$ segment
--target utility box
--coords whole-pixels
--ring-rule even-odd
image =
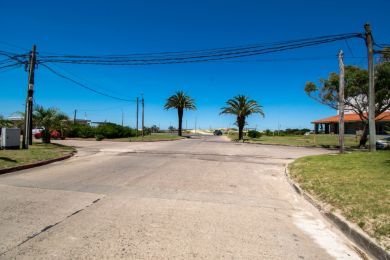
[[[20,149],[20,129],[18,128],[1,128],[1,141],[0,146],[4,149]]]

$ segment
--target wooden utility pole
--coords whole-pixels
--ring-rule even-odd
[[[121,108],[122,119],[121,124],[123,128],[124,123],[124,119],[123,108]]]
[[[73,124],[77,123],[76,122],[77,116],[77,109],[75,109],[74,112]]]
[[[364,26],[366,33],[366,41],[368,61],[369,84],[369,95],[368,100],[369,98],[368,118],[369,126],[369,149],[372,153],[376,151],[376,137],[375,114],[375,96],[374,75],[373,44],[373,40],[372,36],[371,27],[369,24],[365,24]]]
[[[344,153],[344,90],[345,80],[344,73],[345,75],[343,56],[343,52],[344,51],[340,50],[338,56],[340,73],[339,80],[339,101],[338,105],[339,113],[339,144],[340,148],[339,149],[340,153]]]
[[[142,93],[142,101],[141,99],[142,107],[142,140],[144,137],[144,98]]]
[[[139,97],[137,97],[136,102],[136,137],[138,137],[138,125],[139,119],[138,121],[139,111]]]
[[[31,53],[30,52],[29,62],[28,73],[29,71],[28,78],[28,88],[26,101],[25,116],[25,120],[23,138],[23,143],[22,145],[23,149],[28,149],[28,146],[32,144],[32,124],[33,102],[34,80],[35,65],[36,63],[36,45],[33,45]]]

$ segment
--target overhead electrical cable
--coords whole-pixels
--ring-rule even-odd
[[[42,66],[43,66],[49,70],[51,72],[56,75],[73,83],[81,87],[100,95],[114,99],[127,102],[135,102],[134,100],[126,99],[114,96],[100,91],[94,89],[82,83],[75,80],[56,71],[47,65],[46,64],[42,64]]]
[[[127,65],[144,65],[167,64],[181,63],[204,62],[216,60],[220,60],[251,56],[275,52],[306,47],[359,37],[363,35],[359,33],[353,33],[351,34],[346,34],[326,36],[290,41],[279,42],[267,44],[261,44],[238,47],[222,48],[197,51],[181,52],[172,52],[145,54],[110,55],[96,56],[61,55],[48,55],[50,56],[41,55],[38,60],[38,63],[63,63],[80,64],[103,65],[118,65],[122,66]]]

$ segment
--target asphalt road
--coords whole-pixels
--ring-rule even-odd
[[[24,258],[29,259],[108,259],[117,258],[140,259],[186,259],[190,258],[209,259],[355,259],[359,258],[348,241],[318,213],[316,209],[295,193],[284,177],[285,164],[300,156],[323,153],[328,151],[317,149],[232,143],[221,137],[203,136],[190,139],[169,142],[135,143],[80,141],[63,141],[64,144],[77,146],[79,151],[76,156],[68,160],[41,167],[0,176],[0,259]]]

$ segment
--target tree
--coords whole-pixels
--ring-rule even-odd
[[[59,128],[62,128],[65,121],[65,120],[68,121],[68,117],[57,109],[55,108],[50,108],[46,109],[42,106],[37,105],[34,110],[33,117],[33,119],[36,125],[44,128],[43,132],[42,133],[42,141],[45,143],[50,143],[50,137],[51,131],[55,130]]]
[[[10,127],[12,126],[12,122],[11,122],[8,120],[4,119],[4,118],[1,114],[0,116],[0,128],[5,127],[5,128]]]
[[[158,133],[160,130],[158,126],[157,125],[153,125],[150,127],[151,133]]]
[[[368,129],[368,94],[369,90],[368,83],[368,71],[355,66],[345,66],[345,106],[357,114],[358,114],[363,123],[363,134],[360,141],[360,146],[365,145],[367,141]],[[320,79],[320,86],[318,86],[312,82],[305,83],[305,91],[309,97],[332,108],[337,109],[339,99],[338,98],[339,76],[336,72],[332,72],[327,79]],[[375,117],[376,117],[390,108],[390,63],[382,63],[375,66]]]
[[[167,110],[172,109],[177,109],[178,115],[178,135],[182,137],[182,122],[184,110],[196,110],[196,107],[195,102],[190,96],[186,95],[186,93],[182,91],[177,91],[176,93],[168,98],[166,103],[164,107],[166,111]]]
[[[264,113],[261,106],[258,102],[254,100],[250,100],[249,97],[242,95],[238,95],[231,99],[226,102],[227,106],[222,108],[220,115],[225,114],[229,114],[237,116],[236,123],[239,129],[239,140],[243,140],[243,129],[246,123],[246,117],[253,114],[259,114],[264,117]]]

